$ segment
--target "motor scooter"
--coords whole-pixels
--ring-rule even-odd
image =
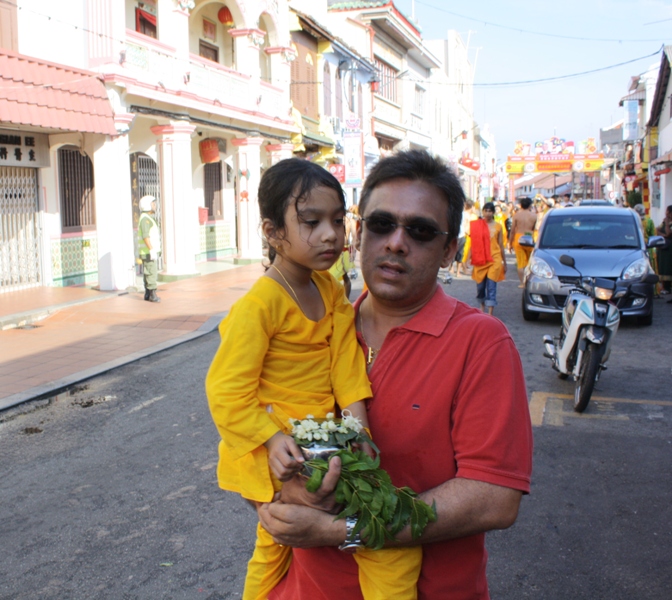
[[[583,277],[576,267],[574,259],[568,255],[562,255],[559,260],[563,264],[576,270],[579,276],[569,293],[562,312],[562,322],[558,339],[546,334],[543,339],[545,349],[544,356],[551,359],[553,368],[558,371],[560,378],[565,379],[571,375],[575,381],[574,408],[575,412],[583,412],[587,407],[595,385],[602,371],[606,370],[612,342],[620,324],[620,313],[615,303],[610,302],[628,293],[628,286],[621,287],[613,280],[601,278]],[[646,282],[655,283],[658,279],[657,275],[650,274],[645,277]]]

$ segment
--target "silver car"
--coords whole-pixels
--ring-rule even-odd
[[[560,263],[560,255],[567,254],[574,258],[576,268],[583,276],[607,278],[616,282],[617,290],[621,288],[627,291],[616,301],[622,316],[635,316],[641,325],[650,325],[652,321],[654,285],[643,281],[646,275],[653,272],[648,257],[639,217],[633,210],[609,206],[581,206],[569,208],[558,208],[550,210],[544,218],[536,245],[531,236],[520,237],[519,244],[534,248],[525,272],[522,312],[524,320],[535,321],[541,313],[560,314],[578,275],[577,271]],[[648,248],[656,247],[665,244],[661,236],[653,236],[649,239]]]

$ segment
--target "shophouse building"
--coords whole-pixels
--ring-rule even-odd
[[[44,144],[49,163],[39,169],[35,194],[42,237],[39,285],[67,285],[97,282],[101,289],[123,289],[134,284],[136,271],[134,246],[138,199],[148,193],[157,197],[163,244],[161,277],[167,279],[195,275],[197,261],[231,255],[240,260],[258,260],[262,255],[256,192],[262,168],[293,154],[292,137],[298,130],[291,113],[289,86],[294,55],[289,34],[287,3],[283,0],[210,1],[146,0],[93,0],[85,4],[72,0],[33,3],[29,10],[11,11],[12,34],[6,36],[3,17],[3,48],[12,40],[13,50],[44,64],[52,76],[48,89],[58,89],[69,81],[64,73],[76,73],[69,98],[58,98],[63,112],[79,114],[75,100],[79,100],[91,111],[94,100],[107,106],[94,114],[107,117],[106,125],[89,125],[84,117],[50,123],[43,130],[32,115],[19,122],[0,116],[0,127],[21,134],[44,131],[45,138],[35,138],[35,143]]]
[[[666,207],[672,204],[672,83],[670,79],[672,59],[672,46],[666,46],[662,53],[650,115],[647,125],[647,139],[651,145],[650,150],[650,159],[651,167],[648,172],[650,192],[650,215],[657,226],[664,220]]]
[[[293,111],[300,134],[295,137],[294,154],[322,165],[335,175],[345,189],[348,205],[357,204],[364,177],[364,153],[371,148],[370,128],[372,113],[372,86],[376,81],[376,68],[368,55],[362,55],[351,43],[347,43],[332,30],[326,1],[291,2],[290,25],[292,42],[297,58],[292,64],[292,80],[290,89]],[[357,29],[368,38],[369,30],[360,24]],[[376,143],[373,154],[378,155]]]
[[[371,122],[371,133],[378,144],[377,152],[370,140],[363,142],[369,167],[376,162],[376,152],[384,156],[395,150],[414,148],[431,150],[434,119],[429,91],[429,83],[432,69],[440,67],[440,62],[423,42],[419,27],[399,11],[391,0],[359,2],[337,2],[329,0],[328,5],[330,22],[343,38],[358,40],[357,50],[364,55],[368,52],[377,70],[377,80],[373,87],[373,114]]]
[[[36,0],[24,6],[9,0],[0,4],[0,212],[3,220],[0,241],[0,292],[35,286],[97,285],[103,291],[134,287],[139,268],[136,262],[138,201],[145,194],[156,196],[162,240],[159,278],[165,280],[193,276],[198,262],[229,257],[240,263],[263,258],[256,190],[263,170],[283,158],[298,156],[325,166],[345,185],[349,203],[357,203],[363,179],[379,157],[398,149],[425,148],[453,161],[464,175],[475,170],[463,161],[477,147],[471,95],[473,77],[464,45],[455,32],[433,50],[423,41],[419,26],[396,9],[393,1],[337,2],[330,0],[59,0]],[[432,85],[437,72],[449,85]]]

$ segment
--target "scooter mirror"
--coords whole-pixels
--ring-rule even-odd
[[[573,257],[564,254],[560,256],[559,260],[561,264],[574,268],[575,264]]]

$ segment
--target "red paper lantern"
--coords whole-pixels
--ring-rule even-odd
[[[230,27],[235,24],[230,10],[228,7],[224,6],[218,12],[218,20],[224,25]]]
[[[473,161],[471,167],[473,169],[478,170],[480,167],[480,163],[477,161]]]
[[[199,150],[202,163],[214,163],[220,161],[219,147],[217,139],[204,139],[199,144]]]

